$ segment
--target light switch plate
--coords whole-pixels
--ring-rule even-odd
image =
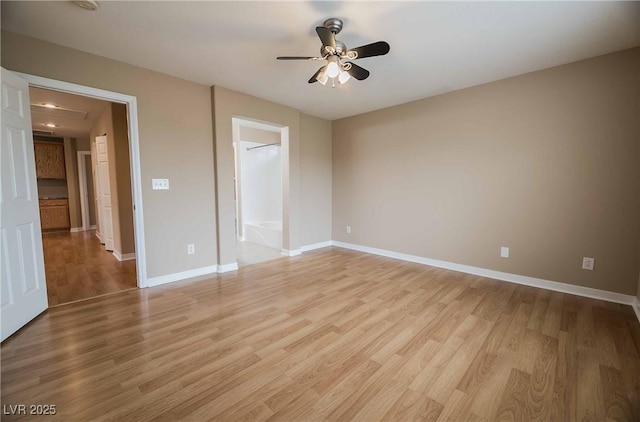
[[[152,189],[155,190],[169,190],[169,179],[152,179]]]
[[[501,247],[500,252],[500,256],[503,258],[509,258],[509,255],[510,251],[509,247]]]
[[[595,258],[587,257],[583,257],[582,269],[587,270],[593,271],[594,269],[595,262]]]

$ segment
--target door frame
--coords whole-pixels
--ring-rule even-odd
[[[100,222],[100,216],[98,212],[98,200],[99,178],[98,173],[96,169],[97,165],[96,143],[94,138],[90,140],[91,167],[93,183],[94,183],[94,202],[96,229],[95,235],[99,240],[101,244],[104,244],[101,231],[102,229]]]
[[[91,229],[89,213],[88,183],[86,175],[86,156],[91,157],[91,151],[77,151],[78,169],[78,178],[80,199],[82,226],[82,231],[86,231]]]
[[[136,253],[136,265],[137,287],[142,288],[148,287],[147,276],[144,228],[143,200],[142,195],[142,181],[140,163],[138,124],[137,98],[133,96],[53,79],[18,72],[13,73],[26,80],[30,86],[84,96],[117,103],[126,104],[127,111],[131,180],[132,186],[134,221],[134,234]]]
[[[288,127],[268,122],[258,121],[251,119],[234,115],[232,118],[232,140],[234,152],[234,186],[236,198],[235,208],[236,210],[236,227],[237,241],[245,241],[244,226],[242,179],[241,175],[242,165],[240,144],[243,140],[240,137],[240,128],[243,127],[258,129],[279,134],[281,150],[280,157],[281,183],[281,220],[282,226],[289,225],[289,210],[288,201],[284,201],[284,196],[287,189],[288,177],[284,176],[288,174],[289,162],[289,154],[287,153],[289,145]],[[281,235],[282,246],[281,251],[284,255],[290,256],[290,251],[284,248],[285,241],[284,230]]]

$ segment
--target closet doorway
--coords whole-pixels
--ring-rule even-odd
[[[239,267],[283,257],[283,176],[282,131],[280,127],[252,121],[233,118],[233,138],[235,158],[235,194],[236,216],[237,258]]]

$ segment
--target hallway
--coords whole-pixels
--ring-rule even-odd
[[[136,261],[132,260],[119,262],[111,252],[106,251],[95,235],[95,230],[90,231],[73,233],[63,232],[43,233],[43,243],[48,301],[50,307],[57,305],[130,289],[137,287],[136,276]]]

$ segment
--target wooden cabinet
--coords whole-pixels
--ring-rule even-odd
[[[62,229],[70,229],[70,223],[68,201],[67,199],[50,199],[48,200],[39,200],[42,231],[43,230]]]
[[[66,179],[65,163],[64,144],[59,142],[41,141],[35,141],[34,143],[36,167],[37,179]]]

